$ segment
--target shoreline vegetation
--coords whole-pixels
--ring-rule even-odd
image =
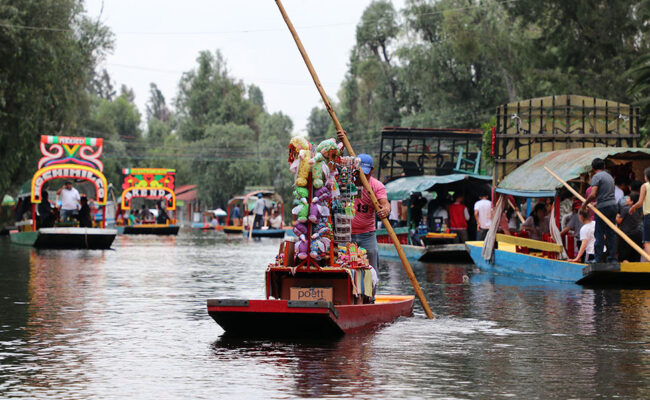
[[[543,2],[528,0],[511,1],[409,0],[400,11],[388,1],[371,1],[357,25],[355,45],[350,49],[349,68],[333,105],[357,151],[376,153],[382,126],[490,128],[496,106],[511,101],[547,95],[574,93],[641,105],[643,139],[647,136],[650,107],[650,74],[649,37],[650,0],[573,2],[554,0]],[[34,144],[41,134],[97,137],[105,139],[105,176],[119,189],[122,168],[158,165],[177,169],[178,185],[197,183],[201,201],[213,208],[224,207],[230,197],[241,193],[247,185],[273,186],[285,199],[290,197],[292,180],[286,168],[286,146],[294,131],[293,121],[282,112],[268,113],[261,88],[252,83],[244,83],[228,70],[226,56],[218,50],[205,50],[197,56],[195,67],[182,75],[172,104],[152,82],[144,116],[135,106],[133,90],[116,82],[98,66],[114,48],[114,35],[108,27],[86,16],[82,0],[6,1],[0,7],[0,192],[13,195],[34,172],[39,154]],[[313,143],[336,135],[326,110],[320,105],[313,108],[306,128]]]

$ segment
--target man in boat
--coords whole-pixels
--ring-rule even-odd
[[[156,218],[156,223],[159,224],[167,224],[167,221],[170,219],[164,208],[162,203],[157,201],[156,206],[158,214]]]
[[[355,206],[356,212],[351,224],[351,240],[367,251],[368,260],[371,266],[378,269],[378,247],[376,234],[375,213],[375,209],[369,194],[365,189],[362,189],[355,200]],[[360,164],[361,170],[365,175],[380,205],[380,211],[376,213],[379,218],[389,217],[391,208],[387,198],[387,194],[384,185],[372,176],[374,169],[374,162],[372,157],[367,154],[359,154]],[[361,184],[359,181],[357,185],[362,188]]]
[[[490,227],[492,218],[492,204],[490,200],[488,200],[489,194],[483,193],[478,201],[474,204],[474,215],[477,222],[477,240],[484,240],[487,233]]]
[[[233,209],[232,215],[233,225],[237,226],[241,225],[241,220],[242,216],[241,214],[241,210],[238,205],[235,205]]]
[[[76,188],[74,188],[71,181],[66,181],[63,187],[57,190],[57,196],[61,196],[61,204],[60,217],[61,221],[65,221],[70,220],[71,217],[78,212],[80,205],[80,195]]]
[[[149,222],[153,219],[153,215],[149,209],[143,203],[139,216],[140,220],[144,223]]]
[[[38,211],[38,228],[49,227],[53,227],[55,218],[54,212],[49,201],[49,196],[48,191],[44,189],[41,196],[41,201],[38,205],[37,211]]]
[[[254,216],[253,229],[261,229],[264,222],[264,216],[266,208],[262,193],[258,193],[257,196],[258,199],[255,205],[254,210]]]
[[[615,198],[615,183],[613,178],[609,173],[605,171],[605,160],[596,157],[592,162],[592,167],[595,172],[591,181],[591,192],[585,200],[580,210],[586,210],[588,205],[591,201],[596,200],[596,207],[605,217],[614,222],[618,210]],[[600,217],[596,215],[595,220],[595,230],[594,234],[595,240],[594,250],[596,262],[616,262],[617,235]],[[605,255],[605,246],[607,250],[607,258]]]

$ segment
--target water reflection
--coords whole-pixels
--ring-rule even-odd
[[[559,284],[480,273],[471,264],[415,263],[413,269],[438,319],[426,321],[418,304],[415,318],[405,318],[371,333],[347,336],[335,341],[238,340],[224,336],[222,330],[206,315],[205,300],[213,297],[264,298],[264,270],[278,248],[279,240],[248,241],[239,235],[232,236],[217,232],[181,232],[178,237],[120,236],[111,251],[38,251],[0,240],[0,398],[19,396],[34,398],[218,398],[362,398],[575,397],[582,398],[605,397],[650,398],[650,293],[642,290],[589,289],[573,284]],[[380,293],[411,293],[410,283],[399,262],[387,262],[380,265]]]

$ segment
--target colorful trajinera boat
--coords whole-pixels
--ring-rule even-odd
[[[42,135],[40,143],[42,157],[38,163],[39,168],[32,177],[29,195],[22,198],[26,206],[31,205],[31,218],[20,221],[16,224],[18,229],[10,231],[10,238],[13,243],[51,249],[109,249],[117,233],[115,229],[105,229],[105,209],[107,193],[107,182],[103,172],[103,164],[99,158],[102,153],[104,139]],[[89,181],[95,188],[95,202],[101,209],[103,217],[98,227],[79,227],[77,222],[53,222],[53,226],[39,226],[37,210],[37,205],[43,201],[49,201],[49,196],[44,198],[43,194],[47,192],[47,182],[57,179],[65,179],[79,181]]]
[[[584,285],[599,284],[629,284],[645,287],[650,287],[650,262],[595,263],[591,264],[567,261],[567,257],[574,257],[573,241],[570,235],[561,238],[559,232],[559,194],[562,184],[543,168],[548,168],[565,181],[584,189],[589,185],[588,176],[593,158],[605,159],[609,171],[642,177],[644,169],[650,165],[650,149],[634,148],[601,147],[597,148],[574,149],[546,152],[538,154],[506,176],[496,189],[499,199],[496,204],[495,215],[501,215],[505,202],[505,195],[527,198],[555,198],[555,205],[549,222],[551,234],[543,241],[521,237],[496,234],[496,228],[499,223],[498,218],[494,219],[487,239],[483,242],[466,242],[467,249],[473,261],[480,269],[513,276],[519,276],[553,281],[572,282]]]
[[[388,201],[408,201],[410,194],[430,192],[437,206],[445,207],[447,193],[462,193],[469,211],[481,192],[489,189],[488,183],[492,178],[488,176],[457,172],[459,173],[437,176],[412,176],[399,178],[385,184]],[[427,224],[424,232],[418,232],[419,243],[414,243],[414,235],[410,234],[408,226],[412,225],[410,212],[407,218],[407,227],[398,227],[394,228],[396,234],[408,259],[412,261],[432,261],[436,260],[455,261],[471,261],[467,253],[465,245],[458,235],[444,226],[442,219],[436,224]],[[397,258],[398,254],[386,230],[378,228],[377,235],[379,249],[381,257]],[[474,223],[472,214],[470,222]],[[438,228],[429,228],[434,226]]]
[[[290,336],[331,337],[372,328],[412,314],[414,296],[388,296],[374,295],[377,279],[375,270],[369,264],[364,250],[350,240],[350,222],[354,199],[351,193],[357,192],[352,179],[359,160],[351,157],[340,157],[340,150],[333,138],[325,141],[315,148],[302,138],[293,138],[290,147],[290,170],[296,174],[296,189],[294,193],[298,206],[292,210],[298,221],[294,229],[297,238],[283,241],[275,260],[269,264],[265,274],[266,300],[211,299],[207,301],[208,314],[229,334],[251,336]]]
[[[122,169],[125,176],[122,187],[121,206],[119,213],[118,221],[124,221],[118,227],[121,233],[129,234],[177,235],[180,227],[176,224],[176,199],[174,190],[175,178],[175,170],[163,168],[131,168],[133,169]],[[129,219],[123,214],[131,209],[131,201],[135,198],[142,198],[146,200],[153,200],[157,202],[156,216],[152,212],[150,217],[140,216],[140,223],[129,224]],[[169,216],[166,212],[173,212],[173,216]]]
[[[223,229],[224,232],[230,234],[242,234],[245,236],[260,237],[281,238],[285,236],[286,229],[283,226],[284,205],[281,197],[273,189],[260,189],[248,192],[246,195],[233,197],[228,203],[226,220],[227,224]],[[249,224],[253,224],[254,215],[251,214],[259,200],[265,202],[265,214],[264,221],[261,227],[249,232]],[[272,228],[269,223],[268,214],[277,213],[280,217],[281,221],[278,228]],[[239,210],[240,217],[236,217],[235,210],[236,206]]]

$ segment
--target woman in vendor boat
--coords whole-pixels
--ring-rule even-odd
[[[527,231],[531,239],[538,240],[542,240],[542,236],[549,233],[549,218],[546,211],[547,208],[545,203],[537,203],[534,208],[532,213],[521,226],[521,229]]]

